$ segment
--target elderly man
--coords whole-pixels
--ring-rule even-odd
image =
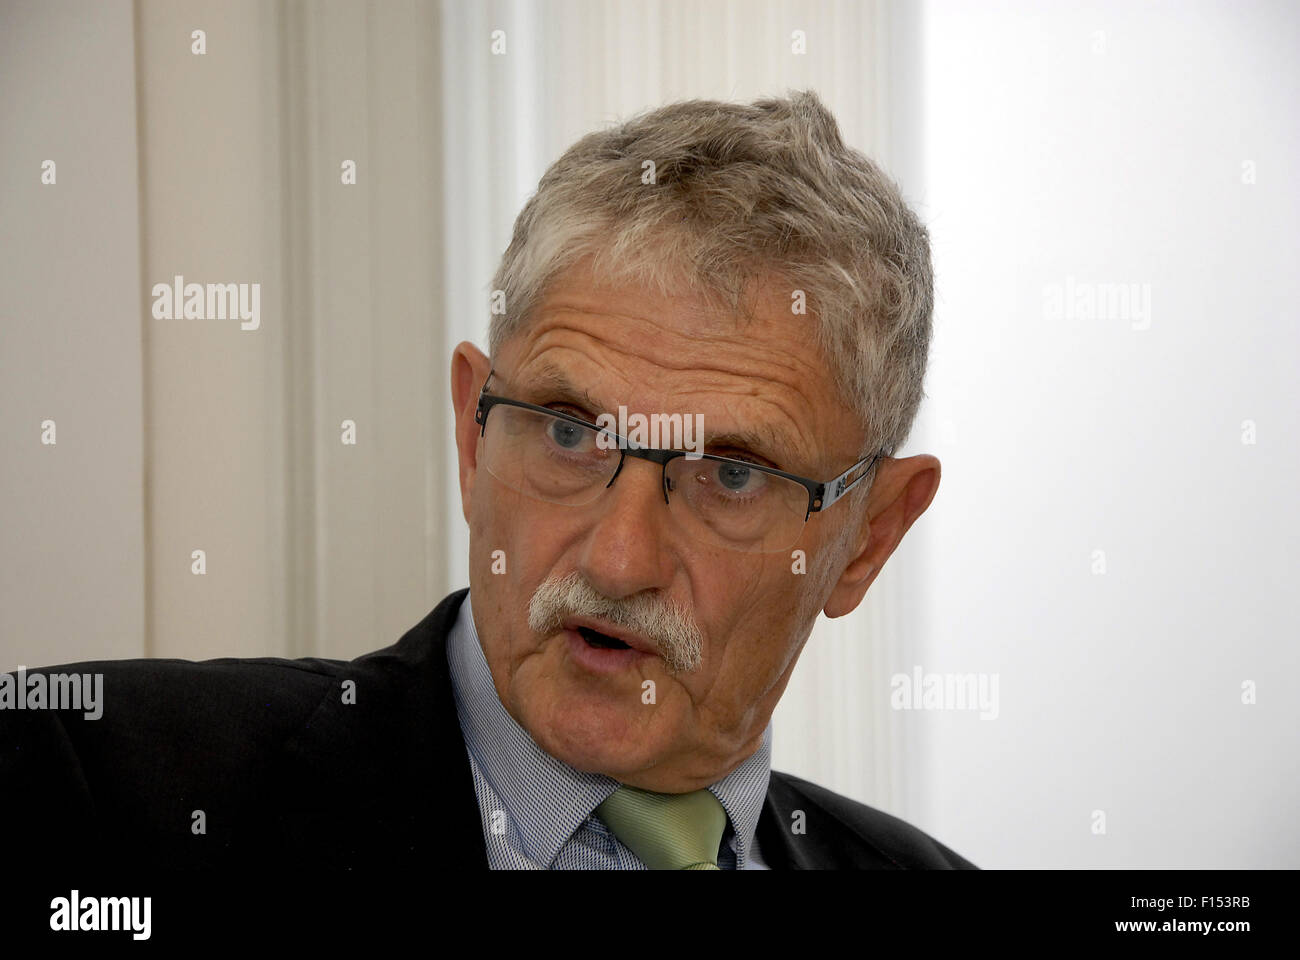
[[[463,512],[470,529],[470,588],[449,596],[394,646],[354,660],[133,661],[76,668],[105,675],[102,718],[27,710],[6,724],[0,774],[20,815],[83,854],[123,851],[157,864],[238,865],[275,861],[348,868],[435,861],[444,867],[550,869],[971,868],[965,859],[903,821],[770,768],[770,720],[819,613],[849,614],[937,491],[941,465],[931,455],[896,459],[921,401],[933,306],[927,233],[878,167],[842,142],[835,121],[811,92],[744,105],[697,101],[674,104],[581,139],[552,166],[519,216],[495,281],[489,357],[467,342],[456,347],[450,369]],[[663,426],[651,436],[626,424]]]

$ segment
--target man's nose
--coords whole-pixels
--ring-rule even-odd
[[[649,589],[663,589],[670,585],[673,573],[673,561],[668,541],[671,534],[670,506],[664,500],[661,465],[627,456],[611,487],[604,489],[590,508],[595,514],[580,561],[581,571],[592,586],[607,597],[618,599]]]

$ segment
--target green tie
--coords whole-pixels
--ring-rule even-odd
[[[707,788],[684,794],[661,794],[623,785],[596,808],[596,812],[617,838],[652,870],[718,870],[717,854],[727,819],[725,809]]]

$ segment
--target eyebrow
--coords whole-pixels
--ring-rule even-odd
[[[780,462],[795,453],[795,446],[777,429],[765,424],[713,433],[708,431],[706,422],[705,447],[723,447],[749,451],[764,457],[780,469],[789,470]],[[598,411],[609,411],[610,405],[597,402],[587,390],[580,390],[559,367],[545,361],[528,375],[528,382],[514,385],[536,400],[545,394],[555,402],[568,402]],[[778,456],[777,451],[785,451],[784,456]]]
[[[540,399],[543,395],[550,397],[552,401],[570,402],[576,405],[584,405],[591,409],[600,409],[604,406],[596,401],[587,390],[579,390],[558,367],[545,363],[534,373],[530,373],[527,383],[520,383],[515,386],[526,395],[534,399]]]
[[[706,430],[706,446],[733,448],[749,451],[764,457],[779,469],[788,470],[788,465],[783,466],[780,461],[789,457],[794,451],[794,447],[773,428],[765,425],[750,429],[740,429],[714,434],[710,433]],[[785,457],[779,457],[775,451],[786,450]]]

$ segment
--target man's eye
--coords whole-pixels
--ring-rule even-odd
[[[736,465],[720,465],[718,473],[719,482],[728,490],[742,490],[749,481],[751,471],[747,468]]]
[[[726,463],[718,464],[714,475],[717,483],[723,490],[732,493],[755,493],[762,488],[766,480],[766,475],[761,471],[752,469],[741,464]]]
[[[565,449],[576,449],[584,445],[587,439],[586,434],[590,432],[581,426],[565,421],[555,420],[549,431],[554,442]]]

